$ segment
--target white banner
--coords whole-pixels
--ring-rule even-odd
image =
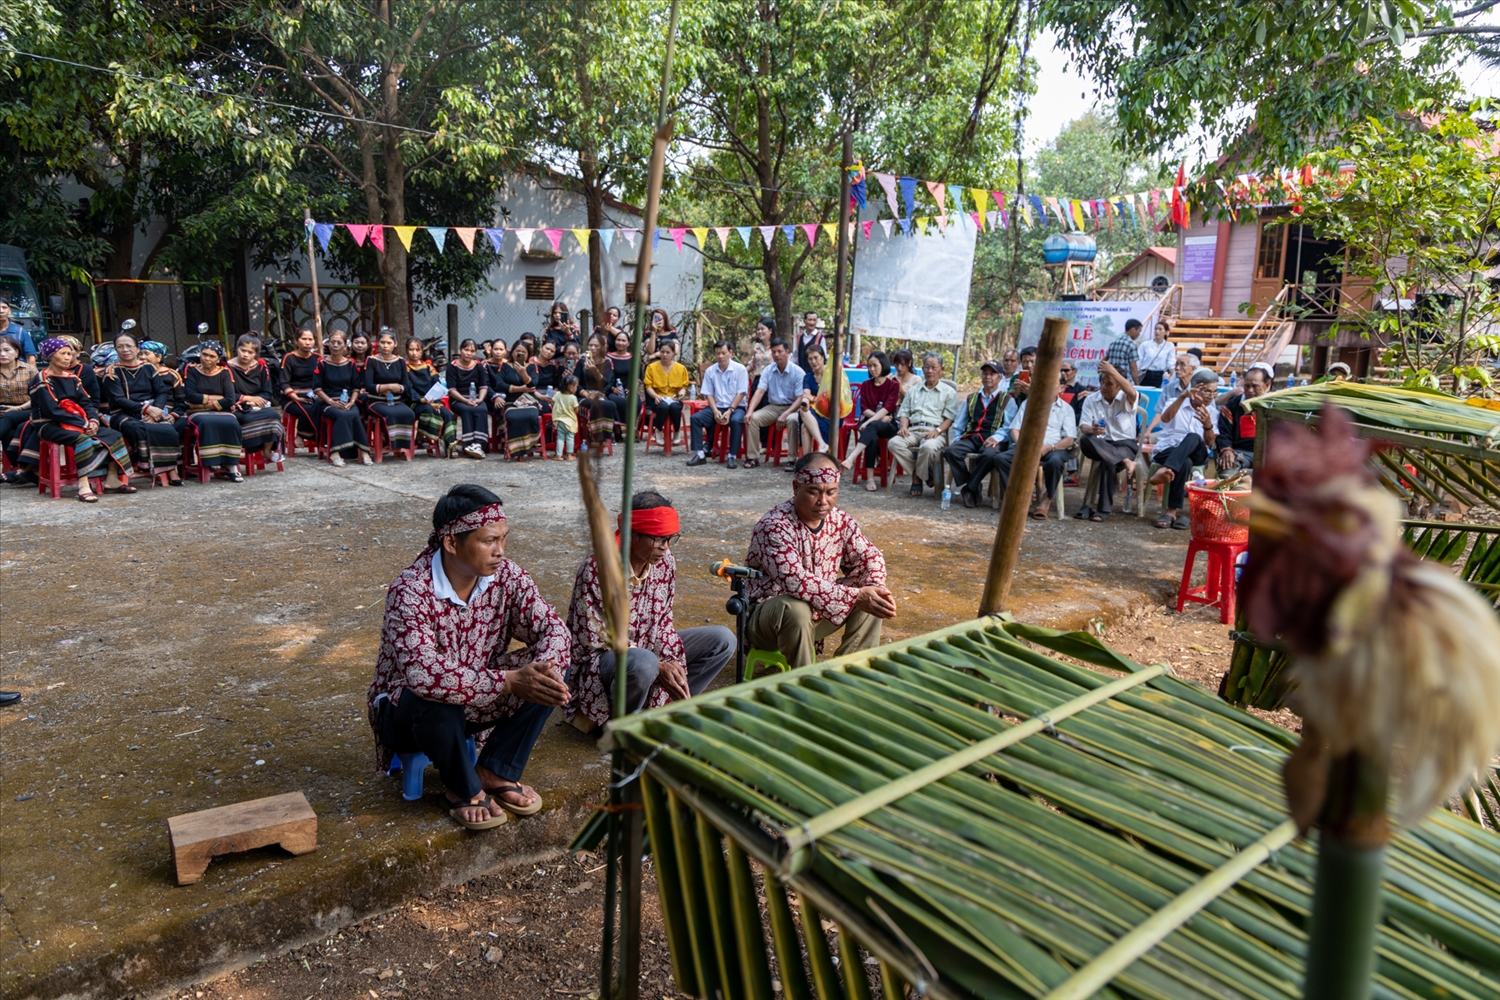
[[[898,229],[890,239],[858,243],[852,299],[850,329],[853,334],[943,344],[962,344],[964,334],[977,231],[971,219],[960,220],[956,213],[950,217],[945,234],[902,236]]]
[[[1145,323],[1158,306],[1155,302],[1066,301],[1048,302],[1027,301],[1024,305],[1019,341],[1020,348],[1038,345],[1045,318],[1060,317],[1069,320],[1070,330],[1065,356],[1078,368],[1077,382],[1089,386],[1098,386],[1097,366],[1111,341],[1124,335],[1125,322],[1133,318]]]

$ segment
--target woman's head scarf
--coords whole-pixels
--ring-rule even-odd
[[[72,347],[68,340],[60,337],[54,337],[43,340],[37,347],[39,357],[43,363],[49,362],[52,355],[58,350],[64,347]]]

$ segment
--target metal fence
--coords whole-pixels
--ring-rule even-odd
[[[373,338],[385,321],[385,290],[383,286],[367,285],[320,285],[318,289],[318,304],[324,333],[342,329],[351,336],[361,333]],[[293,349],[297,330],[315,322],[311,284],[266,282],[263,288],[263,338],[281,345],[282,353]]]

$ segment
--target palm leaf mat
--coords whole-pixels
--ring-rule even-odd
[[[695,996],[772,1000],[774,976],[787,1000],[828,1000],[900,995],[904,982],[937,997],[1299,998],[1315,859],[1314,845],[1290,838],[1278,771],[1295,737],[1153,667],[1142,667],[1090,637],[988,618],[704,695],[610,724],[605,740],[635,759],[674,970],[680,989]],[[1500,838],[1465,819],[1441,811],[1391,844],[1374,995],[1378,998],[1500,998]],[[1119,679],[1048,656],[1044,649],[1116,671]],[[831,946],[822,921],[837,926]]]

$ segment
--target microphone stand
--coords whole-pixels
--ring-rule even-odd
[[[744,671],[746,657],[745,636],[748,620],[749,604],[742,594],[747,578],[740,576],[732,576],[730,580],[733,595],[726,603],[726,611],[736,617],[736,628],[735,683],[741,683],[745,680]]]

